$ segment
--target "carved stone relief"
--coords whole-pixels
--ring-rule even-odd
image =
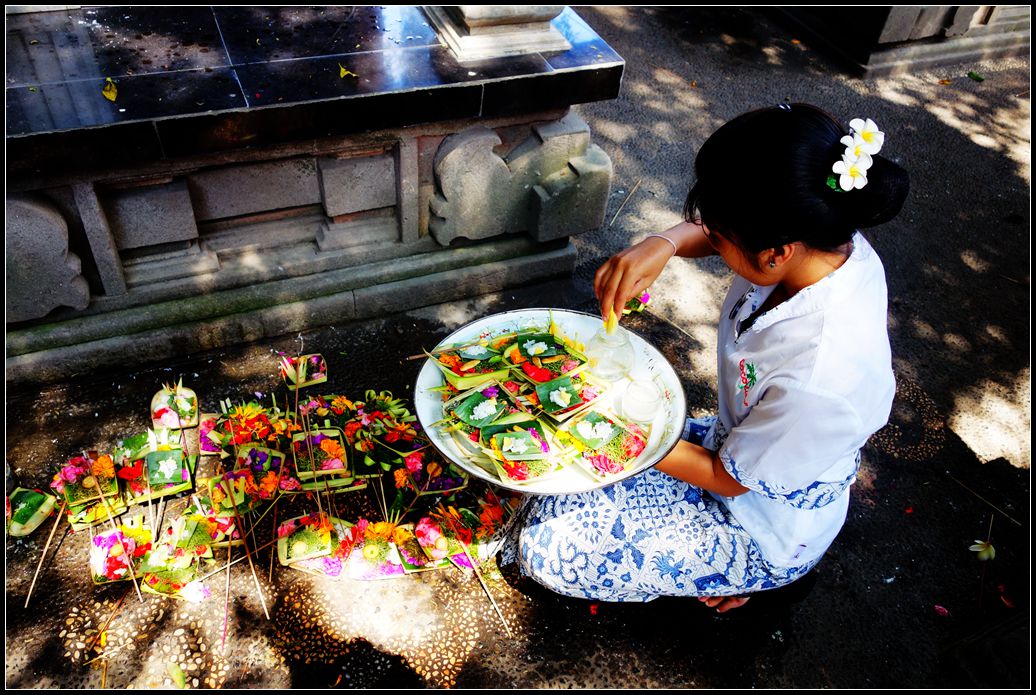
[[[503,158],[493,151],[502,141],[491,129],[478,126],[450,136],[440,144],[433,166],[437,189],[430,202],[432,216],[429,223],[431,234],[443,246],[457,238],[482,239],[513,232],[527,231],[540,242],[578,234],[600,226],[607,204],[612,166],[606,153],[590,141],[589,126],[574,114],[570,113],[559,121],[534,127],[532,135]]]
[[[41,201],[23,197],[14,197],[6,199],[6,301],[7,323],[41,318],[58,306],[69,306],[79,310],[86,308],[90,298],[88,283],[81,273],[81,260],[69,251],[68,228],[66,222],[53,206]]]

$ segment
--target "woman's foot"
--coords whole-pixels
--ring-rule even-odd
[[[749,597],[741,597],[734,596],[730,597],[699,597],[699,601],[711,608],[716,608],[718,613],[724,613],[728,611],[742,606],[749,601]]]

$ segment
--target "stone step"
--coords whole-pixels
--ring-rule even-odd
[[[283,279],[260,285],[252,283],[238,288],[153,303],[9,332],[7,336],[7,355],[13,356],[110,338],[120,333],[133,333],[260,309],[274,305],[304,301],[317,297],[384,283],[394,283],[424,275],[437,274],[465,268],[476,269],[503,261],[512,261],[517,268],[541,252],[562,247],[535,244],[526,237],[516,237],[460,248],[424,253],[359,265],[310,276]],[[313,256],[315,246],[308,251]]]
[[[571,274],[575,263],[576,249],[568,242],[549,250],[538,250],[516,257],[510,253],[532,242],[524,239],[490,243],[469,249],[452,249],[446,254],[427,254],[368,268],[367,285],[345,290],[333,285],[334,273],[307,280],[320,281],[323,294],[293,300],[291,293],[309,286],[282,287],[281,302],[270,295],[273,285],[193,298],[8,333],[7,382],[53,382],[75,373],[168,359],[185,354],[388,313],[399,312],[440,302],[460,300],[478,293],[489,293]],[[400,277],[400,265],[429,264],[417,277]],[[338,274],[339,278],[357,275],[352,270]],[[494,250],[503,256],[490,262]],[[445,264],[435,273],[434,263]]]

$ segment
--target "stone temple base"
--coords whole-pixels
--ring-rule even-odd
[[[568,238],[602,225],[610,187],[611,163],[570,105],[616,96],[624,63],[570,9],[553,8],[543,22],[567,37],[565,46],[461,65],[419,8],[165,8],[161,13],[102,7],[9,16],[9,49],[6,226],[7,380],[49,380],[94,368],[141,362],[493,292],[571,273],[575,258]],[[144,62],[102,48],[133,44],[153,57]],[[313,44],[333,46],[341,53],[312,56]],[[88,80],[84,66],[115,78]]]

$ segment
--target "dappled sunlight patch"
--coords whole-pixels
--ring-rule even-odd
[[[621,144],[636,136],[638,130],[631,125],[614,122],[603,119],[599,119],[595,126],[595,137],[609,140],[617,144]]]
[[[989,380],[984,380],[956,396],[953,411],[949,419],[950,427],[984,463],[1001,457],[1006,459],[1015,467],[1029,469],[1031,462],[1031,373],[1028,368],[1017,374],[1017,381],[1007,387]]]
[[[961,252],[960,258],[967,267],[973,271],[981,273],[989,272],[992,268],[991,264],[980,257],[975,251],[968,249]]]
[[[962,335],[954,333],[946,333],[942,336],[943,344],[950,349],[961,353],[971,351],[972,347],[969,341]]]

